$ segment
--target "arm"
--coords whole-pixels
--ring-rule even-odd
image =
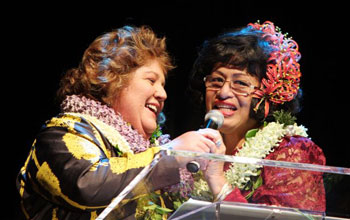
[[[157,151],[157,148],[151,148],[144,152],[137,154],[125,154],[119,157],[113,156],[113,152],[106,150],[108,144],[89,124],[77,121],[71,121],[63,126],[49,126],[40,132],[33,146],[31,155],[25,167],[25,176],[34,190],[45,198],[53,203],[62,205],[76,209],[93,209],[102,208],[109,204],[112,198],[119,194],[140,171],[146,165],[152,161],[154,155]]]
[[[305,209],[319,211],[325,211],[325,192],[323,182],[322,173],[292,169],[267,167],[264,167],[262,173],[263,185],[256,190],[252,198],[253,202],[274,205]],[[285,137],[275,151],[269,154],[265,159],[287,161],[292,162],[305,163],[325,165],[325,158],[321,149],[309,139],[302,137],[296,136],[294,137]]]
[[[204,172],[205,178],[214,197],[214,201],[219,201],[223,200],[227,201],[247,203],[247,201],[241,193],[239,189],[231,186],[227,181],[225,177],[224,170],[224,162],[220,161],[209,161],[207,166]],[[217,140],[220,140],[221,144],[213,149],[210,153],[222,154],[224,155],[226,151],[226,147],[222,139],[221,135],[218,135]]]

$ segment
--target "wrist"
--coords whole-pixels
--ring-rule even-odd
[[[228,194],[229,195],[233,190],[233,187],[228,183],[226,182],[219,193],[214,197],[214,201],[212,202],[216,202],[224,200]]]
[[[223,176],[213,176],[209,178],[208,177],[207,181],[210,189],[213,194],[214,198],[221,192],[223,188],[227,183],[226,178]]]

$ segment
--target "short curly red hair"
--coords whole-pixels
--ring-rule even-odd
[[[79,67],[71,69],[64,75],[60,83],[60,87],[58,91],[58,97],[61,101],[68,95],[81,95],[92,98],[105,103],[110,104],[119,93],[121,89],[128,85],[128,81],[130,77],[130,73],[134,71],[138,68],[146,64],[151,60],[157,60],[162,68],[165,74],[170,70],[174,68],[171,62],[171,59],[166,49],[165,37],[159,39],[149,27],[144,26],[138,27],[125,26],[116,30],[104,34],[95,39],[85,51]]]

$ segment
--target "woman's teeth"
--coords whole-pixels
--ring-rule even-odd
[[[218,109],[228,109],[233,111],[238,109],[237,108],[233,106],[229,105],[216,105],[215,108]]]
[[[149,104],[146,104],[146,107],[152,111],[152,112],[157,113],[157,107],[153,105]]]

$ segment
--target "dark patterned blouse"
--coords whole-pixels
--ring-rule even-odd
[[[144,151],[134,154],[130,149],[127,141],[121,134],[112,127],[92,116],[75,113],[64,113],[48,121],[42,128],[32,146],[28,157],[18,177],[17,185],[21,198],[21,206],[26,219],[79,220],[94,220],[103,210],[130,182],[142,169],[152,161],[159,148],[151,147]],[[177,165],[174,159],[162,159],[152,172],[152,174],[139,193],[156,190],[179,182],[179,177]],[[133,199],[138,194],[134,192],[125,199],[118,208],[115,215],[117,219],[132,218],[136,205]]]

